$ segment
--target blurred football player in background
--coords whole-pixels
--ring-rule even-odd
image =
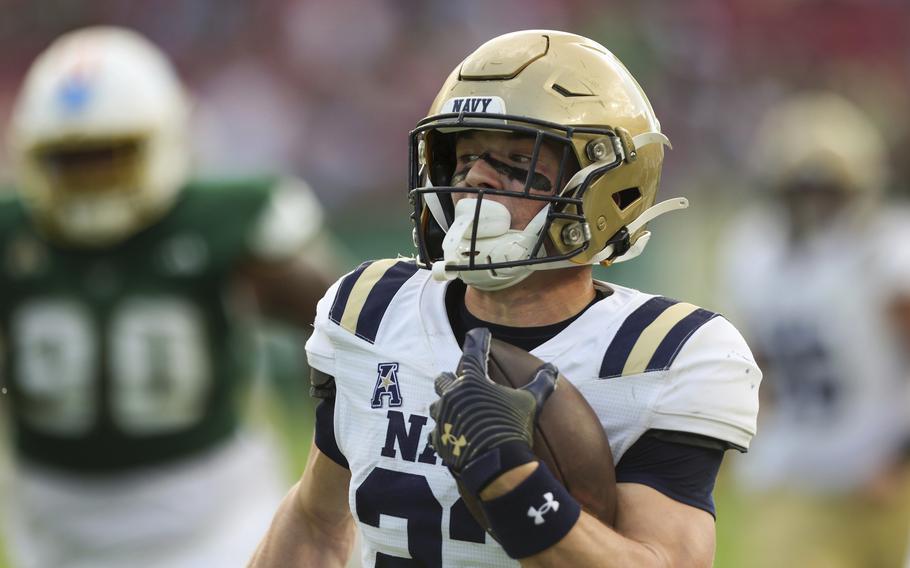
[[[910,349],[910,214],[896,206],[883,207],[882,191],[887,181],[886,143],[868,117],[857,106],[835,93],[814,91],[795,95],[767,113],[759,125],[752,157],[767,200],[733,220],[721,260],[726,292],[735,321],[741,324],[767,376],[765,405],[759,422],[762,433],[750,453],[736,462],[741,488],[752,495],[740,532],[744,540],[743,565],[813,568],[900,566],[910,515],[910,493],[905,456],[908,427],[908,353]]]
[[[426,116],[411,133],[410,183],[417,261],[390,259],[365,263],[335,284],[322,300],[307,348],[316,395],[324,399],[317,411],[316,440],[300,482],[283,503],[252,564],[256,566],[342,566],[349,553],[355,521],[362,536],[361,557],[365,566],[593,566],[711,566],[715,549],[713,486],[725,449],[746,450],[755,432],[760,374],[743,339],[727,320],[697,306],[592,279],[592,266],[635,258],[648,243],[647,221],[688,204],[679,198],[655,204],[667,138],[638,82],[610,51],[588,38],[557,31],[531,30],[498,36],[476,49],[450,74]],[[613,528],[586,512],[530,450],[535,411],[555,385],[553,365],[542,366],[530,388],[521,391],[493,384],[485,374],[491,335],[554,363],[588,400],[610,440],[617,484],[605,475],[599,479],[619,501]],[[470,514],[455,479],[472,499],[480,500],[491,526],[489,534]]]
[[[282,471],[268,445],[243,424],[245,399],[252,373],[246,313],[253,307],[301,328],[312,323],[316,302],[330,281],[330,263],[320,256],[322,212],[314,196],[302,182],[284,178],[208,183],[190,181],[191,153],[187,142],[190,101],[173,67],[157,47],[128,29],[96,26],[60,36],[31,66],[16,100],[8,136],[18,195],[4,195],[0,207],[0,323],[5,350],[4,367],[16,462],[12,491],[3,499],[7,544],[15,567],[206,567],[239,565],[247,559],[285,489]]]

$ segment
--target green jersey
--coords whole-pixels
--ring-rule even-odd
[[[212,447],[237,429],[241,396],[252,369],[243,361],[250,351],[237,343],[244,335],[232,309],[228,291],[234,269],[245,260],[295,253],[310,232],[292,228],[285,204],[301,203],[300,196],[280,199],[282,184],[264,181],[196,184],[186,186],[172,210],[155,224],[114,247],[103,249],[71,249],[46,241],[34,229],[26,212],[15,197],[0,202],[0,319],[5,347],[4,372],[11,396],[15,443],[18,453],[29,460],[64,469],[103,472],[162,462]],[[318,209],[298,222],[312,225]],[[308,194],[303,202],[316,205]],[[290,191],[301,193],[300,185]]]

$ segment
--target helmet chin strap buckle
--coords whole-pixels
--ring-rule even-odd
[[[591,259],[591,264],[600,264],[604,266],[626,261],[636,257],[642,253],[650,238],[650,232],[644,231],[633,243],[629,240],[649,222],[657,217],[670,212],[687,208],[689,204],[688,199],[682,197],[678,197],[661,202],[652,206],[625,227],[621,228],[602,251]]]
[[[634,244],[629,247],[623,254],[619,255],[612,260],[611,263],[619,263],[634,259],[641,254],[649,241],[651,236],[650,231],[644,231],[635,242]]]

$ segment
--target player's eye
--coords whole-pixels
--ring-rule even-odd
[[[510,161],[520,164],[527,164],[531,162],[532,158],[530,155],[514,153],[509,155]]]
[[[458,155],[457,159],[459,164],[468,164],[473,162],[477,160],[480,156],[480,154],[472,153],[465,153]]]

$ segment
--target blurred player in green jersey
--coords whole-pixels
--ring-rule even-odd
[[[329,278],[323,263],[313,261],[320,242],[321,208],[303,182],[287,179],[204,183],[189,181],[188,98],[171,64],[157,48],[133,31],[99,26],[72,32],[56,40],[31,66],[15,103],[8,138],[17,187],[0,201],[0,324],[4,349],[5,404],[11,416],[15,467],[12,495],[3,498],[7,545],[17,567],[222,566],[243,564],[263,531],[285,488],[271,450],[241,424],[250,365],[245,365],[243,302],[302,327],[309,324]]]

